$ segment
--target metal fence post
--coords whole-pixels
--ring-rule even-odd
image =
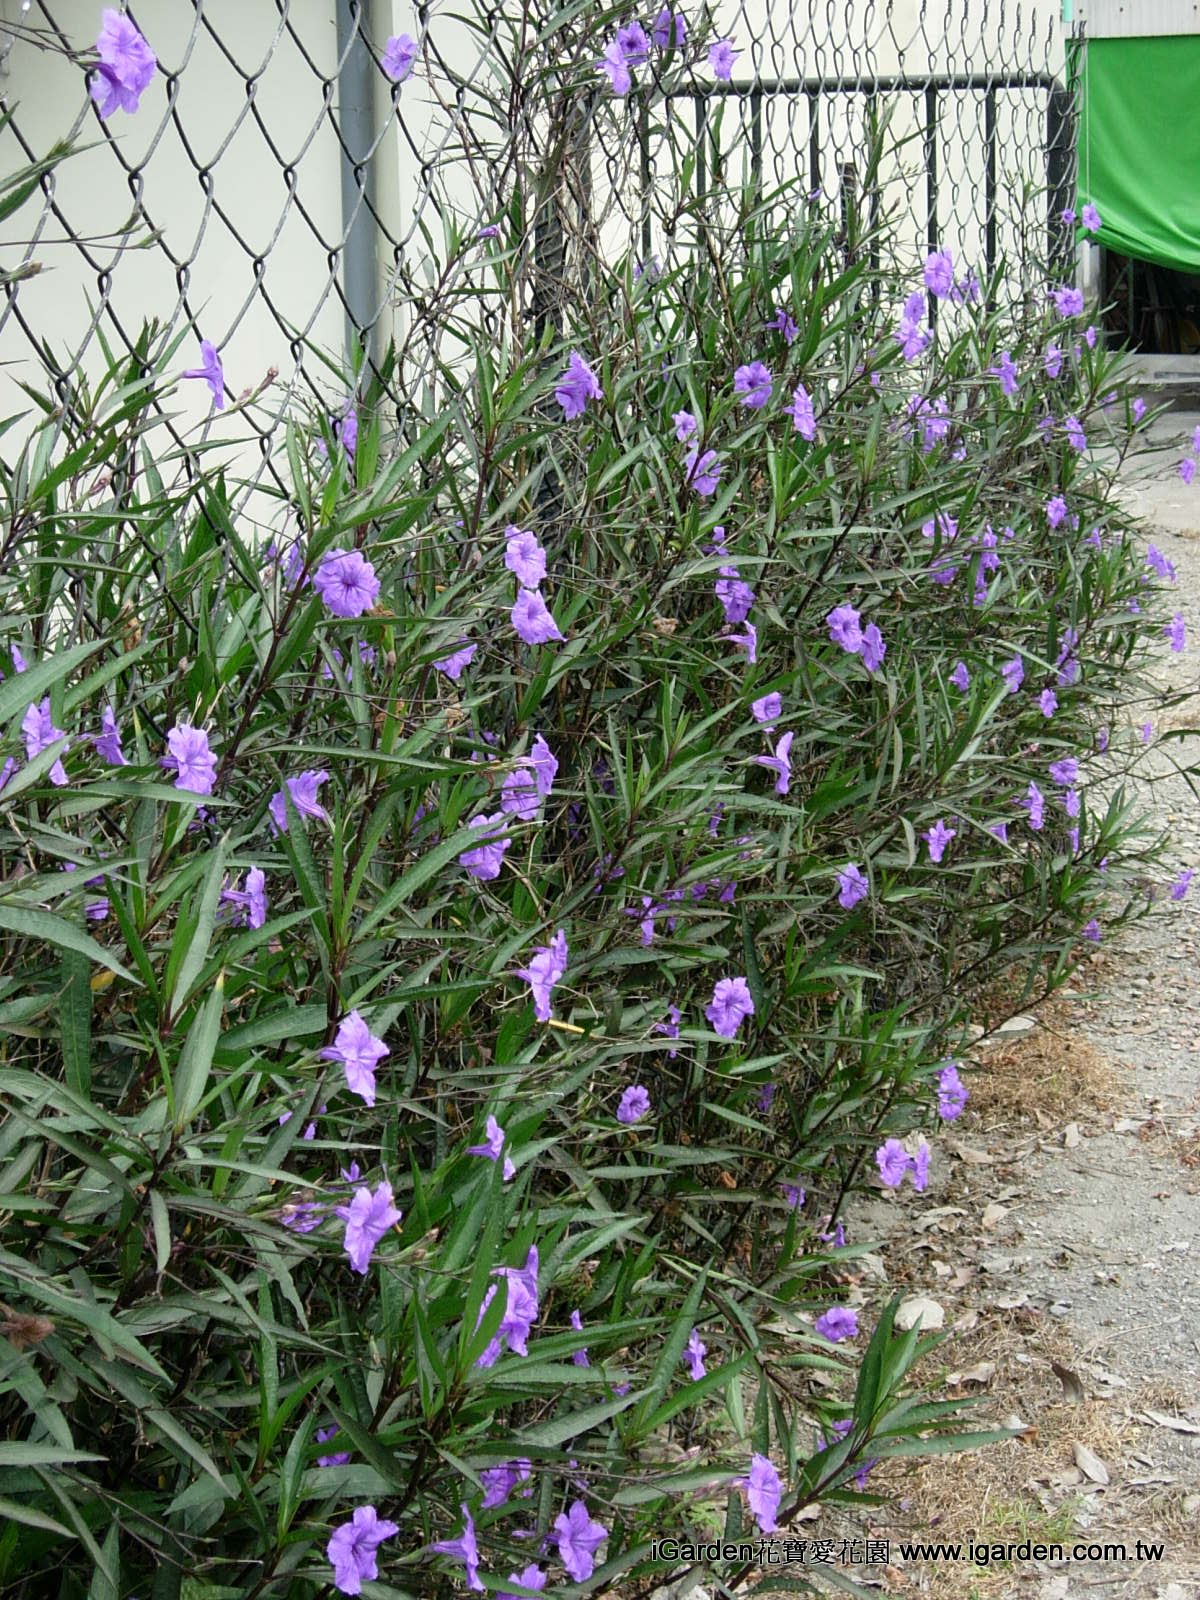
[[[361,31],[368,0],[335,0],[339,67],[337,122],[341,148],[341,195],[343,240],[341,260],[345,312],[347,360],[351,359],[356,346],[361,340],[371,359],[378,293],[377,244],[374,211],[374,164],[371,159],[375,137],[374,97],[375,67]]]

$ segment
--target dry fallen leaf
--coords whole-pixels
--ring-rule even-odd
[[[995,1375],[996,1367],[995,1363],[990,1361],[982,1361],[961,1371],[947,1375],[946,1382],[947,1386],[961,1387],[968,1384],[987,1385]]]
[[[1071,1121],[1064,1130],[1064,1146],[1068,1149],[1073,1149],[1079,1145],[1082,1137],[1077,1123]]]
[[[1055,1360],[1051,1360],[1051,1369],[1062,1385],[1065,1397],[1071,1404],[1082,1404],[1086,1398],[1086,1393],[1081,1380],[1075,1372]]]
[[[995,1203],[989,1203],[985,1208],[982,1215],[982,1226],[985,1231],[993,1229],[1009,1214],[1009,1208]]]
[[[905,1332],[920,1323],[925,1332],[943,1328],[945,1319],[945,1311],[941,1304],[929,1298],[917,1295],[904,1299],[897,1310],[894,1322],[895,1327]]]
[[[1088,1479],[1095,1483],[1105,1485],[1110,1481],[1108,1470],[1102,1460],[1086,1445],[1076,1442],[1073,1449],[1075,1463]]]
[[[1142,1415],[1148,1420],[1157,1425],[1184,1434],[1200,1434],[1200,1425],[1183,1418],[1166,1414],[1158,1411],[1147,1409]]]

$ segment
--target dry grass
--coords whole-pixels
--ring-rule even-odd
[[[1121,1080],[1116,1066],[1085,1040],[1074,1021],[1068,1000],[1056,999],[1045,1004],[1038,1012],[1039,1031],[1008,1044],[995,1044],[980,1049],[970,1058],[976,1069],[968,1079],[974,1110],[988,1122],[1004,1123],[1013,1119],[1030,1120],[1065,1122],[1094,1111],[1110,1109],[1120,1098]]]

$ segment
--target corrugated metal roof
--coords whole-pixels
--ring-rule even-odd
[[[1085,32],[1092,37],[1137,37],[1200,33],[1200,0],[1077,0],[1076,20],[1084,25]]]

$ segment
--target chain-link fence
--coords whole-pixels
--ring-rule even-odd
[[[387,382],[400,423],[420,370],[420,343],[438,323],[445,289],[481,232],[494,226],[527,291],[521,313],[542,327],[563,289],[581,289],[589,254],[634,251],[644,264],[690,246],[677,195],[681,172],[696,193],[749,182],[765,192],[798,178],[833,204],[894,218],[911,257],[946,246],[981,272],[1071,246],[1049,223],[1073,194],[1073,124],[1063,79],[1064,42],[1055,0],[820,0],[792,10],[753,0],[683,14],[692,38],[731,39],[739,51],[730,82],[720,81],[700,54],[669,75],[648,64],[619,105],[596,67],[596,44],[546,0],[479,1],[473,17],[385,0],[145,0],[130,13],[158,56],[158,72],[137,113],[100,120],[86,90],[102,8],[74,0],[0,0],[6,169],[36,158],[66,133],[81,147],[6,226],[2,357],[10,386],[50,368],[58,403],[69,406],[109,351],[133,352],[146,319],[155,321],[156,350],[181,335],[178,368],[194,364],[197,339],[216,344],[263,470],[277,444],[280,420],[301,394],[328,410],[345,403],[346,350],[358,342]],[[205,425],[202,386],[180,385],[165,423],[181,446]],[[524,86],[551,53],[578,46],[553,95],[533,106]],[[420,43],[412,76],[393,84],[380,63],[388,38],[405,31]],[[890,157],[868,176],[863,154],[883,113],[890,117]],[[14,388],[4,415],[28,404]]]

